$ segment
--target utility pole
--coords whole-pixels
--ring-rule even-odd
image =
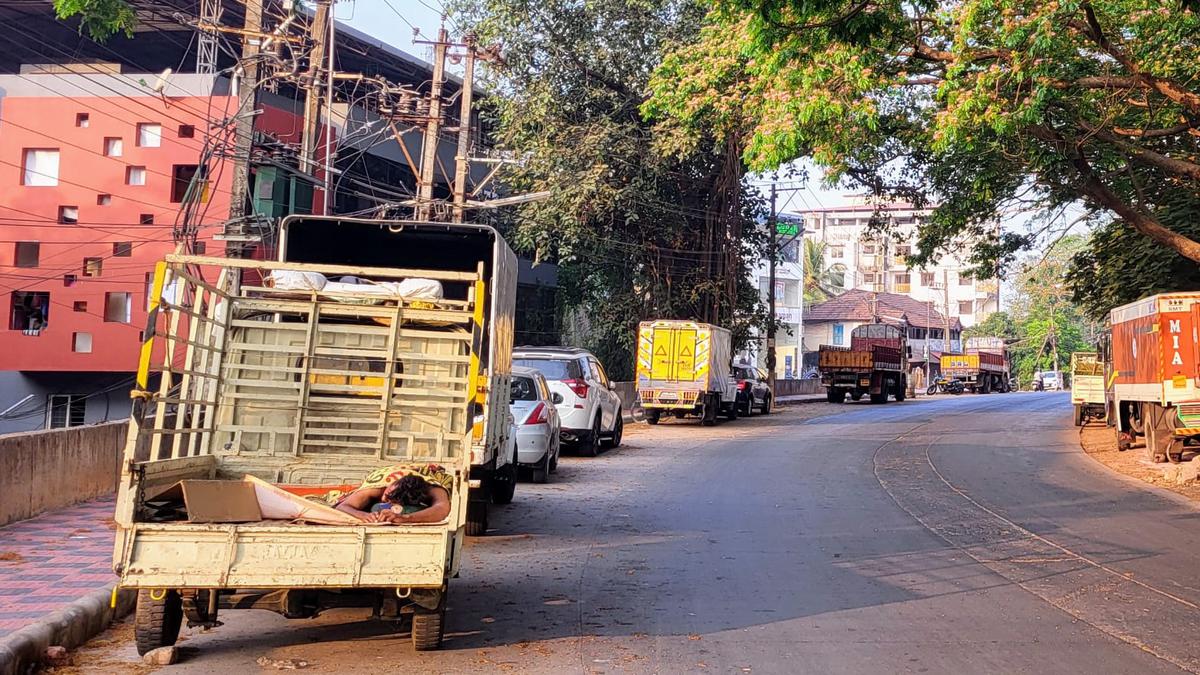
[[[455,159],[455,174],[453,186],[453,222],[460,223],[464,221],[466,197],[466,186],[469,164],[469,153],[471,122],[472,116],[471,112],[473,92],[473,83],[475,63],[475,39],[473,35],[466,35],[464,41],[466,48],[464,72],[460,94],[460,105],[458,139],[458,146]]]
[[[416,221],[430,221],[432,203],[436,158],[441,123],[442,107],[441,95],[445,73],[445,65],[448,42],[448,31],[443,27],[439,29],[438,39],[434,44],[434,65],[429,100],[429,111],[422,146],[420,172],[418,183],[418,202],[416,210]]]
[[[950,338],[950,295],[948,277],[948,270],[944,268],[943,273],[944,309],[945,332],[944,335],[945,352],[952,352],[952,348]]]
[[[770,212],[768,220],[769,240],[768,248],[769,258],[768,309],[767,362],[769,386],[772,393],[776,391],[776,330],[777,326],[776,309],[776,275],[777,241],[778,237],[777,228],[778,219],[776,210],[777,198],[777,185],[773,177],[770,194]]]
[[[327,46],[329,15],[333,0],[319,0],[309,31],[313,46],[310,54],[307,75],[308,86],[306,90],[304,113],[304,124],[300,162],[300,170],[311,175],[315,175],[315,152],[317,147],[320,104],[323,94],[319,84]],[[326,177],[326,189],[328,189],[328,177]]]
[[[924,343],[925,377],[925,386],[931,385],[931,363],[932,351],[930,345],[930,336],[931,312],[932,300],[927,298],[926,305],[925,339]]]
[[[259,73],[258,57],[260,49],[260,37],[263,9],[262,0],[246,0],[245,7],[243,47],[239,68],[242,73],[237,86],[238,103],[235,132],[235,169],[231,184],[230,221],[241,221],[247,214],[251,160],[253,147]],[[242,242],[228,247],[227,254],[231,257],[240,257],[245,254],[246,237],[241,237]],[[233,228],[239,228],[240,224],[234,223]]]

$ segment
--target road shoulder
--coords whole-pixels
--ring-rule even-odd
[[[1144,447],[1140,444],[1126,451],[1118,451],[1115,436],[1110,427],[1092,424],[1078,429],[1078,443],[1084,454],[1111,472],[1130,481],[1161,489],[1183,498],[1194,506],[1200,505],[1200,482],[1194,479],[1181,481],[1179,476],[1180,470],[1200,468],[1200,464],[1193,464],[1196,460],[1175,465],[1169,464],[1155,464],[1146,458]]]

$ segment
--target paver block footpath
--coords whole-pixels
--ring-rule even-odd
[[[118,580],[111,568],[115,528],[112,519],[115,507],[112,497],[79,504],[0,527],[0,640],[48,615],[66,608],[73,602]]]

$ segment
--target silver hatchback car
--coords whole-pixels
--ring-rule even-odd
[[[539,371],[524,367],[513,367],[510,389],[510,409],[514,422],[516,446],[516,455],[518,466],[530,469],[535,483],[546,483],[550,474],[556,470],[561,447],[560,420],[556,404],[562,400],[562,396],[556,392],[552,393],[544,377]]]

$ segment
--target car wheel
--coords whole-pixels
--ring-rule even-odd
[[[741,406],[741,414],[746,417],[752,416],[754,407],[754,399],[752,395],[748,395]]]
[[[587,457],[595,457],[599,454],[600,446],[600,431],[601,427],[599,415],[597,416],[592,429],[587,438],[580,447],[580,454]]]
[[[618,413],[617,419],[612,433],[609,439],[605,443],[605,448],[616,448],[620,446],[623,435],[623,417]]]
[[[531,479],[533,483],[543,484],[548,482],[549,473],[551,472],[551,468],[553,449],[548,449],[542,460],[535,466],[531,469]]]
[[[771,411],[772,400],[769,394],[768,396],[764,397],[760,411],[761,415],[769,415]]]
[[[555,473],[557,471],[559,459],[561,452],[561,440],[555,441],[553,456],[550,463],[549,469],[551,473]]]

